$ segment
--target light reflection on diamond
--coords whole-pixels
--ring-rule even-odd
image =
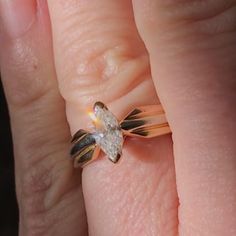
[[[114,115],[108,110],[99,106],[95,106],[94,111],[94,113],[97,119],[97,122],[95,122],[95,128],[96,132],[94,135],[95,139],[97,143],[101,148],[108,156],[113,162],[116,162],[119,155],[121,155],[123,143],[123,135],[119,125],[119,123]]]

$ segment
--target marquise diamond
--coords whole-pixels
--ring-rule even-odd
[[[100,147],[103,151],[109,158],[112,162],[117,162],[121,156],[123,143],[124,140],[122,132],[119,123],[116,118],[106,107],[103,103],[99,102],[95,104],[94,109],[94,114],[96,117],[95,127],[95,131],[96,131],[94,135],[96,142]]]

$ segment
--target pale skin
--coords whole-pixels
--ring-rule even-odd
[[[92,235],[99,236],[114,235],[209,236],[236,235],[236,88],[236,0],[177,1],[145,0],[95,0],[91,1],[73,0],[0,0],[0,63],[1,73],[10,113],[15,155],[16,187],[20,213],[20,235]],[[103,155],[96,161],[87,166],[83,170],[75,169],[69,157],[70,138],[79,128],[90,129],[91,122],[85,111],[97,100],[102,100],[119,119],[136,106],[162,103],[173,134],[148,140],[130,139],[125,144],[120,162],[114,165]]]

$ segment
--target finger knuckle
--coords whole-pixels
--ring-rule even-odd
[[[61,46],[56,60],[56,64],[59,80],[60,91],[63,97],[68,101],[74,102],[80,100],[92,100],[88,97],[96,99],[102,95],[104,100],[113,100],[121,95],[125,91],[131,90],[144,79],[142,75],[149,71],[148,59],[144,45],[137,36],[137,30],[130,23],[124,24],[124,28],[115,27],[118,21],[125,21],[122,19],[114,19],[109,16],[104,16],[102,18],[96,14],[90,14],[85,10],[81,10],[79,18],[73,15],[66,18],[60,31],[62,35],[57,43]],[[100,26],[100,23],[107,20],[108,22],[105,28]],[[86,28],[82,25],[86,24]]]
[[[149,70],[148,61],[148,57],[142,54],[138,55],[132,55],[128,53],[132,50],[130,46],[123,42],[115,45],[107,46],[104,48],[97,48],[88,53],[86,50],[82,51],[76,53],[78,60],[74,63],[73,67],[62,73],[63,78],[60,89],[62,94],[67,101],[77,101],[78,97],[82,100],[88,100],[88,97],[92,97],[98,99],[102,98],[107,101],[112,101],[120,97],[125,92],[131,91],[143,81]]]
[[[51,172],[48,166],[38,165],[32,167],[24,174],[23,174],[21,187],[22,185],[21,199],[27,199],[33,195],[34,195],[41,192],[45,192],[49,189],[52,184],[52,179]],[[26,204],[28,208],[30,206],[34,207],[36,206],[30,204]],[[42,205],[44,204],[39,204]]]
[[[24,231],[24,235],[32,235],[36,236],[41,235],[52,235],[51,232],[57,230],[57,224],[61,221],[62,215],[60,214],[61,202],[56,200],[49,207],[46,202],[47,202],[49,196],[49,192],[53,189],[56,183],[59,169],[63,169],[64,163],[56,161],[53,155],[48,155],[44,157],[40,156],[37,161],[31,162],[19,177],[17,186],[20,215],[21,221],[25,224],[21,226],[23,231]],[[56,214],[52,213],[56,210],[59,212]]]
[[[48,212],[44,204],[46,193],[52,185],[52,176],[50,171],[48,167],[38,163],[29,168],[25,171],[21,177],[20,182],[21,187],[18,191],[19,204],[21,219],[24,223],[24,229],[25,235],[47,235],[46,233],[50,225],[53,226],[55,220],[51,217],[47,217]]]

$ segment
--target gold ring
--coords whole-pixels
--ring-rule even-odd
[[[122,154],[122,149],[125,138],[130,136],[134,137],[151,138],[171,133],[170,128],[166,119],[164,111],[161,105],[152,105],[139,107],[132,110],[124,119],[119,122],[109,109],[101,102],[96,102],[93,107],[93,112],[89,113],[94,125],[94,132],[89,132],[85,130],[81,129],[74,134],[71,142],[72,146],[70,154],[74,161],[74,168],[83,167],[96,159],[100,152],[101,149],[113,163],[117,163]]]

